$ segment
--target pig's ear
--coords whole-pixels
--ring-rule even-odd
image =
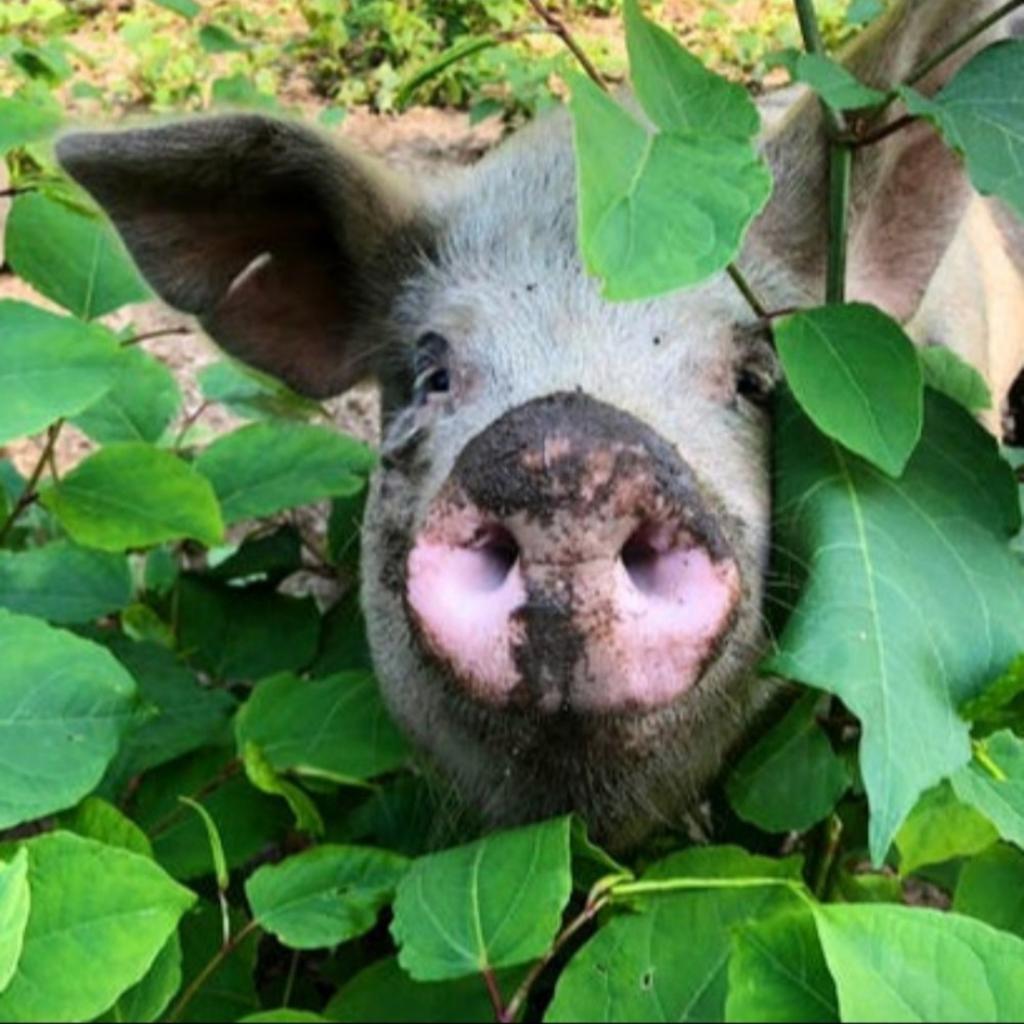
[[[368,329],[396,249],[416,220],[413,198],[385,170],[297,125],[256,115],[229,115],[133,130],[66,134],[56,146],[60,163],[107,211],[140,268],[160,296],[173,307],[197,316],[211,336],[233,356],[283,379],[303,393],[318,397],[336,394],[370,372],[374,342]]]
[[[848,298],[873,302],[901,321],[910,320],[961,222],[972,193],[961,163],[931,126],[918,122],[854,153],[848,275]],[[824,121],[817,97],[807,93],[767,137],[763,148],[775,175],[774,197],[752,233],[752,250],[762,259],[783,259],[807,287],[811,298],[823,299],[827,237],[828,165]],[[864,82],[884,90],[906,78],[917,66],[952,42],[965,29],[965,8],[970,8],[966,23],[973,24],[997,4],[988,0],[968,5],[959,0],[914,0],[897,5],[856,42],[843,61]],[[943,85],[980,46],[994,38],[991,32],[941,66],[916,87],[930,95]],[[899,112],[896,104],[887,119],[893,121]]]

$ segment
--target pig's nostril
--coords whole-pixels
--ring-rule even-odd
[[[685,572],[687,557],[692,545],[689,538],[665,525],[646,523],[636,529],[627,540],[620,553],[621,562],[631,582],[640,593],[650,597],[673,597],[678,587],[681,574]]]
[[[499,525],[491,525],[480,529],[468,548],[476,555],[478,562],[477,582],[482,590],[496,590],[503,584],[519,558],[519,547],[513,535],[505,528]]]

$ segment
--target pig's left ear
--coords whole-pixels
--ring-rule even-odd
[[[294,124],[253,114],[203,118],[134,130],[67,134],[57,143],[57,159],[109,214],[142,272],[167,304],[198,317],[209,334],[229,353],[316,398],[336,394],[372,371],[372,356],[380,341],[369,336],[375,307],[387,285],[388,268],[416,220],[414,199],[388,172],[351,150],[334,146],[314,132]]]
[[[854,153],[847,289],[849,299],[873,302],[904,323],[912,317],[960,225],[972,193],[962,164],[930,125],[918,122]],[[775,187],[772,201],[752,231],[750,252],[761,259],[783,260],[805,285],[811,299],[823,300],[827,246],[828,148],[820,103],[808,93],[766,138],[763,151],[773,168]],[[866,83],[882,89],[902,80],[927,58],[941,51],[963,28],[963,8],[971,7],[971,22],[995,6],[995,0],[966,5],[957,0],[899,3],[860,38],[844,62]],[[996,29],[947,62],[916,87],[929,94],[936,92],[974,52],[1001,30]]]

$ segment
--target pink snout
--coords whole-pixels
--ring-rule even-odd
[[[643,711],[669,703],[696,683],[732,625],[742,589],[737,564],[699,502],[691,474],[672,448],[636,420],[581,395],[555,395],[516,409],[468,444],[419,531],[407,562],[407,600],[412,622],[428,652],[465,691],[488,705],[585,712]]]

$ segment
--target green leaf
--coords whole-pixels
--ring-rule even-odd
[[[177,926],[178,921],[195,899],[194,895],[171,880],[151,859],[63,832],[55,832],[27,841],[31,906],[20,962],[8,987],[0,993],[0,1019],[32,1021],[87,1020],[106,1010],[123,992],[142,979]],[[98,966],[96,956],[101,950],[102,963]]]
[[[215,79],[212,84],[211,93],[211,103],[215,106],[221,105],[273,111],[278,108],[277,99],[272,95],[261,91],[251,78],[239,72],[230,76]]]
[[[114,552],[155,545],[166,541],[190,538],[210,546],[221,543],[224,526],[214,493],[206,479],[174,454],[137,441],[106,446],[83,461],[59,482],[47,488],[42,495],[43,504],[54,514],[73,539],[86,546]]]
[[[254,918],[285,945],[294,949],[314,949],[334,946],[363,934],[374,926],[380,909],[391,900],[396,887],[408,869],[408,860],[386,850],[327,844],[290,857],[280,863],[259,868],[247,881],[245,887]]]
[[[311,667],[312,674],[316,676],[331,675],[343,670],[360,669],[370,669],[372,665],[366,634],[365,621],[360,607],[358,593],[353,590],[323,616],[320,649],[316,660]]]
[[[283,798],[291,809],[294,816],[296,829],[316,837],[321,837],[325,830],[325,825],[316,805],[310,796],[301,788],[278,775],[257,745],[253,743],[246,743],[242,753],[243,763],[247,779],[255,788],[266,794]]]
[[[10,611],[43,618],[58,624],[81,623],[90,621],[126,607],[132,599],[132,582],[128,562],[124,556],[82,548],[66,541],[57,541],[44,546],[16,553],[0,551],[0,605]]]
[[[728,134],[747,140],[757,134],[760,126],[759,114],[746,89],[708,70],[701,61],[686,50],[672,34],[643,16],[637,0],[624,0],[626,38],[632,82],[643,109],[659,129],[666,132]]]
[[[5,240],[6,258],[17,274],[42,294],[81,318],[87,320],[109,313],[125,305],[151,298],[151,292],[132,262],[118,236],[105,220],[89,215],[39,193],[30,193],[15,198],[8,217]]]
[[[768,832],[803,831],[827,816],[851,783],[847,763],[837,756],[815,717],[821,694],[812,692],[805,695],[786,716],[745,754],[728,780],[727,792],[731,805],[739,816]]]
[[[328,1019],[346,1024],[373,1024],[387,1022],[391,1024],[488,1024],[494,1020],[494,1011],[484,984],[477,975],[445,982],[421,983],[413,980],[400,968],[397,958],[388,958],[377,962],[358,973],[339,990],[323,1010]]]
[[[861,109],[882,103],[886,98],[885,93],[864,85],[849,71],[835,60],[820,54],[802,53],[795,63],[795,79],[811,87],[828,106],[840,111]]]
[[[194,0],[151,0],[157,5],[182,16],[190,20],[202,12],[202,6]]]
[[[214,873],[218,889],[221,893],[225,893],[230,883],[229,873],[222,839],[217,825],[213,818],[204,806],[200,803],[187,796],[179,796],[179,801],[190,807],[196,812],[203,824],[206,833],[214,867]]]
[[[423,85],[440,75],[452,65],[482,51],[502,44],[502,39],[491,35],[482,35],[473,34],[464,36],[402,81],[394,96],[393,104],[396,111],[403,111]]]
[[[580,247],[587,270],[602,279],[605,298],[616,300],[646,298],[698,283],[726,266],[738,253],[747,227],[764,206],[771,191],[771,175],[746,139],[720,133],[653,134],[587,78],[572,74],[572,111],[578,171]]]
[[[821,949],[813,916],[807,909],[770,916],[734,929],[728,971],[729,983],[725,1017],[727,1021],[758,1022],[792,1021],[813,1023],[839,1020],[836,991]]]
[[[998,42],[984,49],[965,64],[942,90],[930,100],[906,85],[898,89],[910,113],[926,117],[937,126],[949,144],[965,157],[968,173],[974,186],[983,194],[997,196],[1012,206],[1020,216],[1024,216],[1024,41],[1013,39]]]
[[[153,1022],[159,1020],[175,994],[181,988],[182,976],[182,949],[178,934],[174,933],[167,941],[142,980],[122,994],[115,1004],[96,1020],[114,1024],[122,1022]]]
[[[286,524],[267,534],[247,539],[224,558],[215,558],[213,551],[207,556],[208,574],[212,579],[253,582],[260,581],[276,584],[288,576],[302,568],[302,538],[298,530],[290,524]]]
[[[476,842],[417,859],[398,889],[391,932],[399,948],[399,963],[416,981],[440,981],[491,969],[514,966],[544,954],[557,932],[571,889],[569,830],[571,818],[566,817],[511,831],[490,835]]]
[[[9,861],[0,861],[0,994],[5,989],[13,977],[22,951],[25,931],[30,911],[30,891],[28,881],[28,851],[22,847]]]
[[[102,327],[84,324],[21,302],[2,300],[0,304],[0,392],[5,397],[0,406],[0,442],[36,433],[60,417],[77,413],[99,399],[113,384],[119,364],[120,351],[115,336]]]
[[[107,774],[106,784],[116,789],[130,779],[203,746],[221,742],[228,734],[228,721],[237,707],[235,699],[227,692],[202,685],[196,675],[179,662],[169,650],[150,643],[139,643],[119,638],[108,642],[111,651],[128,670],[136,681],[140,696],[147,706],[148,714],[131,725],[122,740],[121,747]]]
[[[231,823],[223,832],[224,852],[229,871],[239,867],[280,839],[290,823],[290,816],[284,804],[257,791],[247,782],[231,752],[221,747],[199,751],[146,774],[136,790],[133,805],[134,817],[151,837],[156,858],[175,878],[190,879],[210,875],[212,868],[207,839],[201,821],[178,802],[179,795],[194,796],[201,791],[206,794],[197,798],[217,823]]]
[[[852,0],[846,14],[847,23],[853,25],[863,25],[873,20],[885,11],[885,6],[883,0]]]
[[[41,621],[0,611],[0,736],[0,830],[73,805],[96,786],[117,748],[118,740],[129,721],[135,699],[135,683],[109,653],[93,643],[52,628]]]
[[[181,394],[174,376],[163,363],[137,348],[129,348],[122,353],[112,387],[99,399],[81,412],[71,417],[73,423],[98,444],[126,441],[158,442],[178,413],[181,403]]]
[[[209,983],[203,985],[179,1017],[180,1021],[201,1024],[220,1021],[231,1022],[259,1010],[261,1005],[255,989],[254,976],[260,932],[254,931],[229,953]],[[220,907],[203,901],[194,911],[183,919],[181,929],[184,986],[189,986],[220,951],[223,943],[223,928]],[[232,911],[229,918],[232,933],[237,935],[247,922],[242,914]]]
[[[995,825],[1001,837],[1024,849],[1024,742],[1009,730],[1003,730],[977,742],[975,760],[951,777],[953,788],[958,798],[974,807]]]
[[[1024,852],[1005,844],[998,844],[966,862],[959,873],[953,903],[953,911],[984,921],[995,928],[1013,933],[1024,939]]]
[[[640,913],[620,915],[611,919],[577,952],[559,978],[552,1002],[545,1016],[546,1022],[593,1021],[702,1021],[723,1019],[727,989],[727,964],[731,948],[731,932],[737,926],[793,905],[798,898],[780,886],[713,888],[655,894],[642,904]],[[756,857],[736,848],[690,848],[659,863],[644,876],[644,882],[676,878],[741,879],[751,878],[794,879],[799,872],[799,863]]]
[[[985,380],[977,370],[945,345],[935,345],[917,349],[926,385],[945,394],[971,412],[976,413],[992,408],[992,397]]]
[[[201,48],[205,53],[213,54],[236,52],[244,52],[249,49],[249,45],[236,39],[226,28],[216,24],[208,24],[201,27],[198,34],[198,41]]]
[[[837,904],[813,908],[822,948],[837,989],[841,1018],[846,1021],[1016,1021],[1024,1014],[1024,941],[967,917],[925,909],[878,904]]]
[[[357,493],[365,486],[365,480],[376,459],[364,444],[327,427],[276,422],[255,423],[218,439],[197,459],[196,468],[210,480],[221,503],[225,520],[229,525],[242,519],[273,515],[282,510],[326,498]]]
[[[10,149],[49,138],[57,131],[63,118],[59,105],[13,98],[0,97],[0,157]]]
[[[963,704],[960,709],[961,715],[973,724],[975,733],[992,731],[1015,724],[1021,720],[1020,699],[1024,693],[1024,654],[1012,662],[1004,673],[978,695]]]
[[[320,623],[315,600],[311,597],[300,599],[283,595],[262,587],[218,587],[196,577],[186,576],[178,582],[179,649],[194,664],[220,679],[253,681],[282,671],[298,671],[306,667],[316,655]]]
[[[370,672],[350,672],[307,681],[286,673],[261,681],[239,714],[235,726],[239,750],[251,741],[259,746],[275,770],[325,778],[342,783],[368,778],[398,768],[408,756],[408,747],[389,718],[374,679]]]
[[[108,845],[151,858],[154,854],[149,839],[139,827],[112,804],[96,796],[88,796],[74,808],[60,816],[59,826],[62,830]]]
[[[818,429],[896,478],[901,474],[921,435],[923,416],[923,378],[915,348],[901,327],[878,309],[861,303],[812,309],[781,319],[774,328],[776,346],[791,392]]]
[[[903,477],[895,482],[820,434],[786,394],[780,394],[776,418],[775,467],[776,544],[792,556],[802,593],[764,670],[836,693],[862,721],[861,770],[871,806],[871,855],[880,864],[893,836],[921,793],[961,766],[969,759],[968,732],[956,708],[986,687],[1024,646],[1024,573],[1009,553],[1006,541],[1020,522],[1015,484],[991,437],[961,408],[943,396],[929,392],[923,438]],[[792,603],[788,590],[779,599]]]
[[[905,820],[895,838],[895,843],[900,855],[900,871],[903,876],[913,874],[919,867],[940,863],[962,857],[969,857],[981,852],[998,840],[998,833],[989,820],[968,804],[958,799],[949,783],[945,782],[926,792]]]
[[[264,1011],[241,1018],[239,1024],[318,1024],[322,1022],[328,1024],[329,1019],[312,1012],[287,1008],[282,1008],[275,1010]]]

